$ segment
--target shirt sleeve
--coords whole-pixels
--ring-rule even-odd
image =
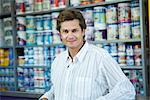
[[[43,95],[41,96],[39,100],[41,100],[43,98],[47,98],[49,100],[54,100],[55,99],[54,88],[54,84],[53,86],[52,84],[51,88],[50,90]],[[53,84],[53,73],[54,71],[53,72],[55,65],[56,67],[56,58],[55,58],[51,66],[51,81],[52,83]]]
[[[41,96],[39,100],[42,100],[42,98],[47,98],[49,100],[54,100],[54,90],[53,85],[50,90],[43,95]]]
[[[131,82],[129,80],[125,75],[121,69],[118,63],[112,58],[110,54],[106,52],[104,56],[103,56],[101,61],[103,62],[101,62],[102,66],[101,69],[103,73],[106,80],[106,84],[108,84],[109,93],[107,93],[107,94],[96,99],[97,100],[135,100],[135,89]]]

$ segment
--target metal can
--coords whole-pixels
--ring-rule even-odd
[[[35,30],[36,25],[35,24],[35,17],[33,16],[26,16],[26,30]]]
[[[140,28],[140,21],[136,21],[138,22],[132,22],[131,28],[132,32],[132,38],[135,39],[140,39],[141,35]]]
[[[105,11],[105,7],[94,7],[94,26],[95,30],[101,30],[106,29],[106,17],[105,19],[106,16]]]
[[[132,1],[131,4],[131,19],[132,21],[136,21],[140,20],[140,11],[139,2],[137,1]]]
[[[44,0],[43,3],[43,11],[49,11],[51,7],[50,0]]]
[[[104,40],[108,39],[107,38],[107,35],[106,30],[96,30],[94,33],[95,37],[95,41]]]
[[[27,13],[35,11],[34,10],[34,0],[26,0],[25,3],[25,12]]]
[[[43,7],[43,0],[35,0],[35,11],[42,11]]]
[[[43,30],[43,17],[41,16],[36,16],[36,29],[39,30]]]
[[[107,26],[107,40],[116,40],[118,37],[118,25],[116,24],[110,24],[108,25]]]
[[[107,24],[117,23],[117,6],[113,5],[109,5],[108,7],[107,5],[106,14],[106,20]]]
[[[119,39],[131,39],[131,27],[130,23],[120,23],[119,26]]]
[[[131,20],[131,14],[130,3],[119,3],[118,6],[118,21],[121,22],[130,22]]]
[[[26,35],[27,43],[25,44],[30,45],[35,45],[35,32],[33,31],[26,31]]]
[[[17,31],[17,44],[20,45],[26,45],[26,32],[24,31]]]
[[[70,0],[70,5],[74,7],[77,6],[81,5],[80,4],[80,0]]]
[[[26,30],[26,22],[25,17],[17,17],[17,30],[24,31]]]
[[[51,30],[51,15],[43,15],[43,22],[44,30]]]

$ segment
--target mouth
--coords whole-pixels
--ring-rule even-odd
[[[77,40],[69,40],[66,42],[75,42]]]

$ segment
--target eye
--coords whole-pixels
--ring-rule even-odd
[[[67,30],[63,30],[63,33],[66,34],[70,31]]]
[[[72,32],[75,33],[79,30],[76,29],[73,29]]]

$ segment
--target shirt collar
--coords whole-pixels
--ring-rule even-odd
[[[73,59],[73,62],[78,60],[78,61],[82,62],[88,50],[88,45],[89,45],[86,41],[85,44],[83,46]],[[70,58],[69,53],[68,49],[66,50],[65,61],[71,60],[71,56]]]

